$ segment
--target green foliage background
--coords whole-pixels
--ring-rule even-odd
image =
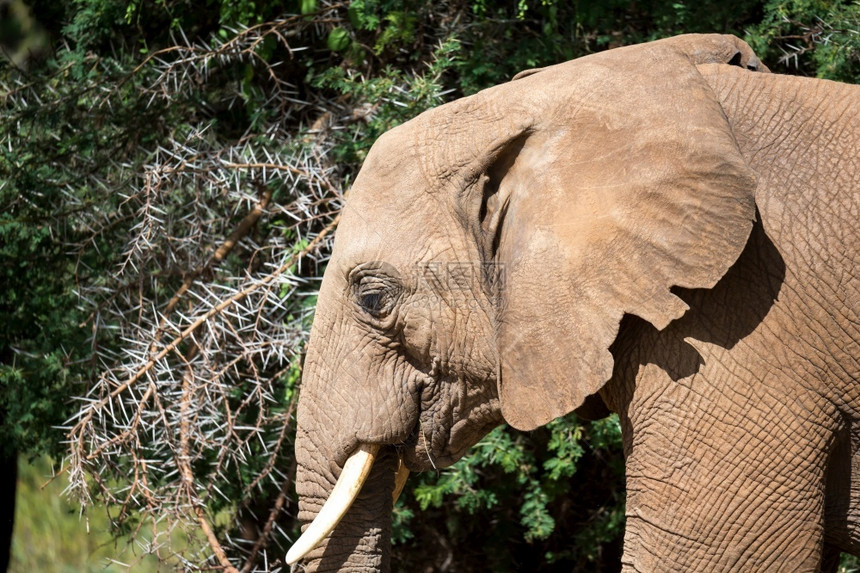
[[[856,82],[860,76],[860,3],[834,0],[578,1],[547,0],[422,2],[417,0],[356,0],[339,4],[316,1],[188,0],[32,0],[27,11],[19,1],[0,27],[0,44],[12,57],[0,66],[0,261],[0,447],[3,455],[51,453],[58,460],[66,453],[64,428],[105,366],[104,352],[122,355],[125,343],[108,328],[97,329],[92,317],[104,301],[84,299],[80,292],[94,285],[111,285],[135,222],[124,197],[111,190],[135,185],[134,176],[165,145],[206,124],[209,150],[245,138],[276,154],[300,153],[312,126],[340,121],[327,135],[336,165],[332,175],[346,188],[376,136],[429,107],[507,80],[522,69],[547,65],[609,48],[687,32],[733,32],[747,39],[772,70]],[[447,470],[417,477],[395,511],[395,561],[404,572],[420,565],[448,571],[495,570],[617,570],[623,528],[623,463],[617,419],[587,424],[570,415],[528,435],[502,427],[492,432],[463,460]],[[196,79],[192,87],[154,99],[140,88],[154,77],[153,65],[179,43],[213,47],[230,42],[243,30],[287,16],[295,17],[295,33],[282,43],[268,36],[253,48],[254,60],[226,65]],[[210,500],[212,514],[236,510],[237,520],[220,525],[216,533],[224,540],[253,512],[270,506],[276,492],[263,487],[252,500],[239,500],[245,488],[225,489],[231,502]],[[288,410],[300,372],[298,362],[286,360],[273,370],[283,412]],[[250,247],[221,263],[220,277],[241,276],[250,265],[273,255]],[[300,252],[308,241],[273,218],[260,223],[260,240],[278,234]],[[146,272],[178,275],[159,284],[164,301],[181,283],[183,269],[149,268]],[[290,112],[273,87],[279,80],[291,86],[290,98],[315,103]],[[288,504],[278,519],[281,529],[295,534],[294,505]],[[268,140],[273,124],[296,135],[288,143]],[[319,276],[324,265],[303,265],[294,271],[308,280]],[[176,209],[201,199],[190,192],[175,195]],[[100,233],[91,232],[96,217],[112,221]],[[294,196],[276,188],[273,201],[297,201]],[[250,463],[240,481],[251,482],[259,468]],[[271,540],[275,554],[285,549],[286,539]],[[37,94],[26,107],[15,94]],[[337,120],[344,109],[352,110],[354,120]],[[305,312],[308,303],[296,300],[295,315]],[[287,474],[292,462],[285,457],[277,464]],[[329,221],[316,221],[317,232]]]
[[[62,477],[48,483],[52,476],[50,460],[41,457],[28,464],[24,457],[20,461],[19,501],[16,508],[16,532],[13,540],[12,559],[9,568],[10,573],[36,571],[48,573],[121,573],[130,569],[138,573],[154,573],[160,569],[157,556],[144,554],[132,543],[121,539],[114,542],[110,536],[102,533],[109,530],[109,521],[104,512],[89,516],[89,523],[79,518],[79,509],[62,495],[64,481]]]

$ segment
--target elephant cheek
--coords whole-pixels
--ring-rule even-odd
[[[367,481],[348,512],[329,537],[304,559],[305,571],[325,572],[330,571],[390,571],[390,546],[394,481],[398,460],[394,448],[382,448]],[[300,463],[297,472],[297,490],[299,494],[299,518],[307,524],[316,516],[334,486],[328,467],[323,468]]]
[[[423,293],[412,298],[401,307],[401,321],[403,325],[401,336],[404,346],[410,354],[426,365],[431,361],[434,331],[439,328],[442,305],[441,299],[429,294]]]

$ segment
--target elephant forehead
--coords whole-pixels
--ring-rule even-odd
[[[413,119],[382,134],[373,144],[363,164],[355,183],[354,189],[371,188],[375,182],[382,181],[394,182],[396,180],[408,179],[413,172],[410,168],[419,162],[416,137],[414,133],[416,120]]]
[[[382,135],[373,145],[348,195],[347,208],[363,216],[368,223],[382,226],[389,217],[409,215],[414,210],[428,209],[426,205],[419,203],[436,190],[436,180],[426,177],[422,165],[428,152],[426,145],[421,143],[417,133],[421,127],[412,120]]]
[[[448,252],[447,258],[454,257],[463,250],[465,236],[449,210],[438,204],[439,198],[426,194],[417,196],[411,201],[388,202],[373,195],[363,198],[350,196],[343,210],[343,216],[336,235],[333,257],[348,270],[352,265],[369,261],[385,261],[401,269],[425,261],[436,259]]]

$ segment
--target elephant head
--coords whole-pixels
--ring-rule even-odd
[[[292,563],[305,556],[309,570],[387,569],[391,503],[399,463],[414,471],[448,466],[500,422],[528,431],[577,408],[612,377],[613,360],[609,350],[625,313],[635,314],[660,329],[686,312],[686,304],[670,292],[671,287],[711,288],[741,253],[753,223],[755,179],[745,164],[718,101],[695,67],[708,61],[760,68],[747,44],[728,36],[684,36],[649,44],[613,50],[518,76],[515,80],[429,111],[382,136],[374,145],[350,193],[323,282],[306,358],[298,411],[297,480],[301,520],[313,521],[331,496],[330,503],[287,558]],[[355,466],[366,482],[363,488],[344,466]]]

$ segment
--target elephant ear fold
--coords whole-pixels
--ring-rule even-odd
[[[490,175],[494,197],[488,196],[481,211],[488,222],[484,231],[494,238],[490,255],[501,271],[496,331],[500,359],[499,390],[502,414],[511,426],[529,431],[579,407],[612,377],[613,358],[609,351],[624,313],[636,314],[661,330],[689,308],[670,291],[671,287],[711,288],[741,254],[754,220],[755,179],[742,158],[721,107],[688,54],[667,42],[614,50],[550,68],[508,84],[512,93],[497,91],[495,96],[533,106],[539,121],[517,147],[517,154]]]

